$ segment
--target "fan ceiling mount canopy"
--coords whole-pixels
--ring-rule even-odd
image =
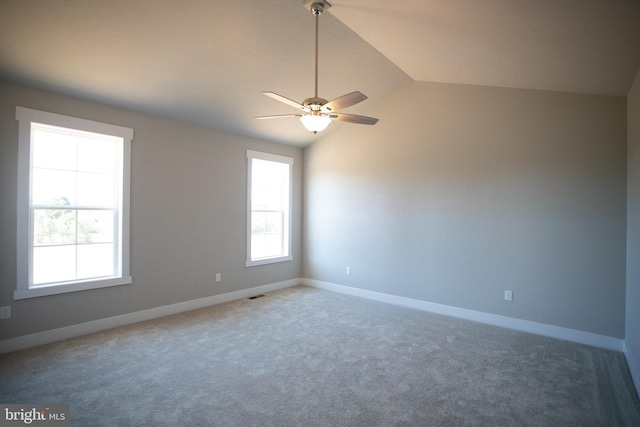
[[[368,99],[365,95],[358,91],[351,92],[329,101],[318,96],[318,38],[319,18],[322,13],[331,6],[326,0],[313,0],[305,3],[315,18],[315,95],[300,103],[270,91],[264,91],[263,94],[300,110],[305,114],[292,114],[263,116],[255,117],[257,119],[269,119],[298,117],[307,129],[315,134],[325,129],[329,124],[333,120],[359,124],[373,125],[378,122],[378,118],[335,112],[354,105]]]

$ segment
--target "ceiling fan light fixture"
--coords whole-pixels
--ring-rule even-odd
[[[331,121],[329,117],[319,114],[317,115],[313,114],[307,114],[299,118],[306,129],[315,134],[322,131],[327,128],[327,127]]]
[[[335,111],[354,105],[367,99],[365,95],[358,91],[351,92],[329,101],[323,98],[318,97],[318,38],[319,16],[331,6],[326,0],[307,0],[305,5],[315,17],[315,96],[305,99],[302,104],[270,91],[261,92],[265,95],[295,108],[302,110],[305,114],[292,114],[261,116],[254,118],[259,119],[271,119],[295,117],[299,117],[305,128],[315,134],[324,130],[332,120],[360,124],[373,125],[379,121],[375,118],[343,113]]]

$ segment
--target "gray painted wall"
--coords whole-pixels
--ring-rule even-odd
[[[636,384],[640,395],[640,248],[640,71],[637,76],[627,99],[628,117],[628,170],[627,193],[627,259],[626,320],[625,343],[635,371]]]
[[[0,305],[12,305],[12,319],[0,321],[0,340],[252,287],[301,277],[301,251],[302,149],[227,134],[184,123],[162,119],[27,88],[0,83]],[[12,296],[16,285],[16,176],[18,123],[15,119],[15,106],[20,106],[120,125],[133,128],[131,208],[131,261],[132,285],[15,301]],[[294,261],[245,269],[246,215],[246,149],[257,150],[294,157],[294,234],[293,247]],[[222,273],[222,281],[215,284],[215,273]]]
[[[0,305],[12,304],[13,318],[0,322],[0,340],[46,330],[303,276],[345,285],[622,338],[625,333],[625,238],[628,242],[626,343],[638,361],[640,296],[639,248],[640,174],[640,92],[638,80],[629,96],[629,207],[626,211],[626,104],[624,98],[428,83],[411,83],[377,104],[368,104],[366,114],[382,118],[375,127],[344,124],[305,150],[305,224],[302,230],[302,152],[295,148],[251,139],[18,86],[0,84]],[[12,302],[15,285],[15,206],[17,139],[16,105],[134,127],[132,182],[132,285]],[[295,157],[294,220],[294,262],[245,269],[245,149],[261,150]],[[502,300],[505,288],[515,291],[513,303]],[[224,280],[217,284],[211,279],[219,271]],[[345,276],[346,266],[352,267],[352,276]],[[629,236],[624,223],[629,216]],[[304,261],[300,255],[304,239]]]
[[[625,307],[626,199],[626,98],[432,83],[411,83],[377,104],[369,104],[366,114],[381,118],[375,127],[345,125],[305,150],[304,253],[304,276],[313,279],[620,338],[624,336]],[[513,290],[513,303],[502,300],[505,289]],[[353,270],[349,277],[344,273],[347,265]]]

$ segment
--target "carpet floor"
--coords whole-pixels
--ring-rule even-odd
[[[0,403],[69,404],[71,426],[551,426],[640,426],[640,403],[622,353],[476,323],[303,286],[297,286],[253,299],[244,299],[0,356]]]

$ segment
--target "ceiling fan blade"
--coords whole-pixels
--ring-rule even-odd
[[[373,125],[377,123],[379,119],[370,117],[351,114],[339,113],[332,113],[328,116],[333,120],[359,124]]]
[[[309,108],[295,101],[270,91],[263,91],[262,93],[265,95],[270,97],[276,100],[284,103],[293,107],[301,110],[307,112],[311,111],[310,110]]]
[[[321,107],[322,112],[328,112],[340,110],[351,106],[363,101],[367,99],[367,96],[358,91],[355,91],[348,94],[341,96],[330,101]]]
[[[262,116],[254,117],[254,119],[272,119],[283,118],[298,117],[302,117],[302,115],[300,114],[286,114],[284,115],[276,115]]]

